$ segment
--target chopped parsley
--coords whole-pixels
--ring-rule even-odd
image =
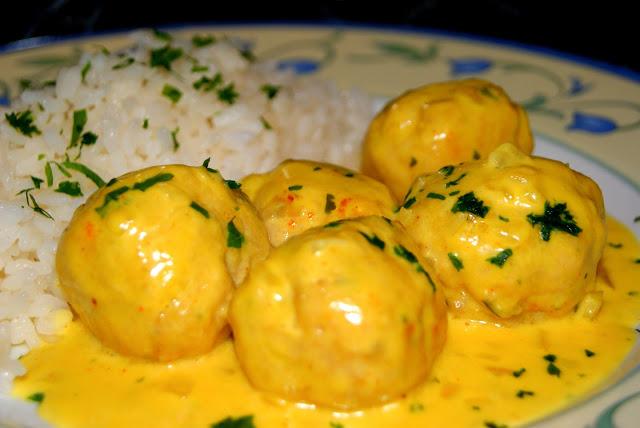
[[[269,84],[265,84],[261,86],[261,90],[266,96],[269,100],[273,99],[278,93],[281,88],[281,86]]]
[[[509,222],[509,218],[499,215],[498,217],[499,219],[500,220],[504,222]]]
[[[34,402],[39,403],[39,404],[43,402],[45,398],[45,394],[42,392],[36,392],[27,397],[27,399]]]
[[[149,119],[147,118],[145,118],[142,125],[143,129],[148,129],[149,123]]]
[[[517,378],[521,377],[526,371],[526,369],[524,368],[519,368],[521,369],[512,372],[512,375]]]
[[[289,192],[290,191],[295,191],[300,190],[304,187],[301,185],[292,185],[288,187]]]
[[[83,196],[80,186],[79,182],[63,181],[58,184],[58,188],[54,191],[56,192],[66,194],[72,197],[76,197]]]
[[[215,173],[216,173],[219,171],[217,170],[209,167],[209,166],[211,158],[206,158],[202,165],[208,172]]]
[[[238,230],[232,220],[227,224],[227,230],[228,234],[227,241],[227,246],[231,248],[241,248],[242,245],[245,239],[241,232]]]
[[[517,397],[521,399],[525,398],[527,396],[531,396],[535,395],[533,391],[523,390],[519,390],[516,394]]]
[[[380,239],[376,234],[368,235],[365,233],[361,231],[358,232],[372,245],[379,248],[380,250],[384,250],[385,246],[385,242]]]
[[[449,196],[454,196],[460,193],[460,191],[458,190],[454,191],[453,191],[449,193]]]
[[[485,206],[484,205],[483,201],[477,199],[473,192],[469,192],[457,198],[456,202],[453,206],[451,210],[453,213],[462,212],[467,212],[474,215],[484,218],[489,211],[489,207]]]
[[[557,359],[556,355],[552,354],[548,354],[543,357],[544,360],[548,362],[547,371],[548,374],[554,376],[560,377],[561,371],[555,364],[555,363]]]
[[[85,80],[86,80],[86,76],[91,69],[92,68],[92,64],[91,61],[88,61],[83,67],[81,71],[81,79],[82,83],[86,83]]]
[[[446,197],[444,195],[437,193],[433,192],[429,192],[426,197],[427,198],[431,199],[435,199],[444,200]]]
[[[332,211],[336,209],[335,198],[333,194],[327,193],[326,196],[324,212],[327,214],[331,213]]]
[[[500,424],[490,421],[486,421],[485,420],[484,425],[486,428],[508,428],[508,426],[504,424]]]
[[[235,89],[234,83],[230,83],[217,91],[217,96],[219,100],[226,103],[230,105],[234,103],[237,98],[238,98],[239,94]]]
[[[86,166],[80,163],[67,160],[63,162],[63,166],[68,169],[74,170],[82,174],[94,183],[97,187],[101,187],[105,185],[104,180],[96,173],[92,170]]]
[[[590,358],[596,355],[596,353],[588,349],[586,349],[584,350],[586,357]]]
[[[50,162],[47,162],[46,161],[44,169],[48,188],[49,187],[53,185],[53,174],[52,169],[50,165]]]
[[[41,185],[41,184],[45,181],[37,177],[31,176],[30,177],[31,179],[35,189],[40,189]]]
[[[242,188],[241,187],[241,183],[239,183],[233,180],[224,180],[226,184],[229,188],[233,190]]]
[[[178,127],[172,131],[171,132],[171,136],[173,147],[173,151],[175,152],[179,149],[180,145],[179,141],[178,140],[177,135],[181,129]]]
[[[24,189],[17,193],[16,195],[24,194],[26,200],[27,206],[37,213],[49,219],[53,220],[52,215],[42,208],[40,207],[35,198],[31,193],[35,188],[30,188]]]
[[[194,201],[192,201],[190,205],[190,207],[199,213],[203,216],[208,219],[210,218],[209,212],[203,207]]]
[[[541,225],[540,236],[544,241],[549,241],[552,231],[556,230],[567,233],[573,236],[576,236],[583,230],[577,226],[572,215],[567,209],[566,203],[558,203],[552,206],[547,200],[544,207],[544,213],[540,215],[528,214],[527,218],[530,224],[534,227],[537,225]]]
[[[457,271],[459,271],[464,268],[463,262],[460,259],[456,254],[452,253],[448,253],[448,257],[456,270]]]
[[[495,256],[488,259],[486,260],[490,263],[502,268],[505,263],[509,257],[510,258],[513,255],[513,251],[508,248],[501,251]]]
[[[344,176],[350,178],[354,177],[355,173],[354,175],[354,172],[348,172],[344,174]]]
[[[424,268],[420,263],[415,255],[403,245],[399,244],[394,247],[394,253],[398,256],[406,260],[411,264],[416,266],[416,271],[426,276],[427,280],[435,293],[435,284],[432,279],[430,275]]]
[[[442,167],[438,171],[439,173],[446,177],[449,177],[453,172],[455,168],[454,166],[450,165]]]
[[[342,224],[343,222],[343,220],[338,220],[330,222],[325,225],[324,224],[324,228],[333,228],[338,226]]]
[[[169,173],[159,173],[141,182],[138,182],[133,185],[133,190],[138,190],[143,192],[147,190],[151,187],[159,183],[164,182],[170,181],[174,176],[173,174]]]
[[[153,33],[156,38],[163,41],[167,41],[168,42],[172,40],[172,36],[168,33],[157,29],[152,29]]]
[[[209,67],[207,66],[196,64],[194,64],[191,69],[191,72],[194,73],[200,73],[209,71]]]
[[[205,92],[209,92],[215,89],[223,83],[223,79],[222,74],[218,72],[211,78],[203,76],[195,82],[193,84],[194,89],[201,90]]]
[[[317,171],[321,170],[322,168],[318,166],[315,166],[313,169],[314,172]]]
[[[173,86],[168,84],[165,84],[162,91],[162,95],[166,97],[172,101],[172,103],[176,103],[180,100],[182,96],[182,92],[180,90]]]
[[[260,120],[263,126],[266,130],[272,130],[272,125],[262,116],[260,116]]]
[[[111,69],[116,70],[123,69],[130,66],[131,65],[135,62],[134,58],[130,57],[128,57],[115,64]]]
[[[16,112],[9,113],[5,113],[5,117],[8,122],[14,129],[27,137],[31,137],[35,134],[40,136],[41,132],[34,124],[34,119],[31,110],[26,110],[21,112],[15,113]]]
[[[212,44],[216,43],[216,38],[210,35],[194,35],[191,40],[193,46],[199,48],[205,47]]]
[[[608,243],[608,246],[615,249],[619,249],[623,247],[623,244],[621,243]]]
[[[410,412],[413,413],[424,411],[424,407],[425,408],[423,404],[419,402],[415,402],[410,404],[409,409]]]
[[[557,359],[556,355],[552,354],[548,354],[543,357],[544,360],[549,362],[554,363]]]
[[[210,425],[210,428],[255,428],[252,415],[246,415],[237,418],[229,417],[226,418]]]
[[[495,94],[494,94],[490,88],[485,86],[480,89],[480,93],[485,96],[489,98],[496,99],[496,100],[498,99]]]
[[[640,222],[640,216],[636,216],[633,221],[636,222],[634,223]]]
[[[87,113],[86,109],[83,109],[74,111],[73,116],[72,130],[71,139],[68,147],[71,148],[76,146],[80,140],[82,133],[87,122]]]
[[[331,421],[329,424],[329,427],[332,428],[344,428],[344,425],[340,423]]]
[[[417,159],[415,157],[411,157],[409,165],[409,167],[414,167],[417,163]]]
[[[461,180],[468,174],[464,173],[463,173],[456,179],[445,183],[445,188],[449,188],[449,187],[458,185]]]
[[[414,197],[409,198],[411,199],[405,200],[407,201],[403,204],[403,208],[407,209],[411,207],[416,202],[416,198]]]
[[[106,210],[110,202],[114,202],[118,201],[121,195],[131,190],[128,186],[123,186],[112,191],[106,194],[102,205],[94,210],[100,215],[103,219],[106,214]]]
[[[473,160],[479,160],[481,157],[480,153],[476,150],[474,150],[472,156]]]
[[[179,48],[173,48],[168,45],[161,48],[157,49],[151,51],[150,58],[150,67],[160,67],[166,69],[167,71],[171,71],[172,63],[183,55],[183,50]]]

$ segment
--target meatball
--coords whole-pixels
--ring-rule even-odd
[[[243,189],[256,207],[266,225],[272,245],[279,245],[287,239],[315,226],[320,226],[332,221],[370,215],[391,216],[396,204],[388,189],[382,184],[370,178],[347,169],[330,164],[300,160],[286,160],[269,173],[249,175],[242,182]]]
[[[526,155],[508,143],[498,148],[484,161],[473,161],[456,166],[445,166],[437,172],[419,177],[410,189],[402,209],[398,213],[396,219],[406,227],[420,246],[421,254],[432,263],[444,286],[449,308],[462,317],[496,321],[531,321],[543,317],[564,315],[571,311],[595,285],[597,266],[605,244],[605,214],[601,191],[594,181],[557,161]]]
[[[228,334],[227,311],[235,281],[241,281],[252,264],[266,257],[270,248],[266,231],[256,212],[240,191],[230,189],[218,173],[203,167],[173,165],[150,168],[126,174],[97,191],[77,210],[59,242],[56,263],[61,288],[80,320],[106,345],[126,355],[163,361],[200,354],[209,350]]]
[[[402,198],[415,178],[422,174],[436,171],[443,166],[486,157],[494,148],[503,143],[512,143],[526,153],[532,153],[533,142],[526,113],[521,107],[511,101],[503,89],[487,81],[476,79],[469,79],[427,85],[407,92],[387,104],[371,123],[364,141],[362,160],[362,172],[378,179],[388,186],[397,199]]]
[[[444,302],[437,279],[428,273],[429,267],[416,252],[415,244],[398,224],[393,225],[382,217],[365,217],[358,219],[332,222],[292,238],[274,250],[267,259],[256,267],[234,295],[230,311],[230,321],[234,335],[237,356],[248,378],[257,388],[290,400],[341,409],[353,409],[376,405],[398,397],[425,379],[445,340],[447,323]]]

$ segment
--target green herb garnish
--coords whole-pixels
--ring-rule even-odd
[[[278,93],[281,87],[277,85],[267,84],[263,84],[260,89],[266,95],[269,100],[273,99]]]
[[[458,190],[454,191],[453,191],[448,194],[450,196],[454,196],[460,193],[460,191]]]
[[[159,173],[147,179],[146,179],[141,182],[138,182],[133,185],[133,190],[138,190],[143,192],[147,190],[151,187],[159,183],[164,182],[170,181],[174,176],[173,174],[169,173]]]
[[[178,140],[177,135],[181,129],[178,127],[172,131],[171,132],[171,136],[173,147],[173,151],[175,152],[179,149],[180,145],[180,143]]]
[[[468,174],[464,173],[463,173],[456,179],[445,183],[445,188],[449,188],[449,187],[458,185],[461,180]]]
[[[512,372],[512,375],[517,378],[518,378],[527,371],[526,370],[525,368],[519,368],[521,369]]]
[[[16,196],[21,194],[25,195],[26,202],[28,207],[32,209],[35,212],[49,219],[53,220],[52,215],[42,208],[40,207],[35,198],[31,193],[35,188],[34,187],[30,188],[24,189],[17,193]]]
[[[411,157],[409,165],[410,167],[414,167],[417,163],[417,159],[415,157]]]
[[[196,64],[194,64],[191,69],[191,72],[194,73],[201,73],[209,71],[209,67],[207,66]]]
[[[149,119],[147,118],[145,118],[142,125],[143,129],[148,129],[149,123]]]
[[[480,153],[478,151],[474,150],[472,156],[473,160],[479,160],[481,157]]]
[[[252,415],[247,415],[236,418],[228,417],[222,420],[217,422],[210,425],[210,428],[255,428]]]
[[[131,190],[128,186],[123,186],[112,191],[106,194],[102,205],[94,210],[100,215],[103,219],[106,214],[106,210],[110,202],[114,202],[118,201],[121,195]]]
[[[516,394],[517,397],[521,399],[525,398],[527,396],[531,396],[535,395],[533,391],[523,390],[519,390]]]
[[[485,421],[484,424],[486,428],[508,428],[508,426],[504,424],[500,424],[490,421]]]
[[[372,245],[380,249],[380,250],[384,250],[385,246],[385,242],[380,239],[376,234],[368,235],[365,233],[361,231],[358,232]]]
[[[549,241],[552,231],[555,230],[562,231],[576,237],[582,230],[581,228],[577,226],[572,215],[567,209],[566,203],[558,203],[552,206],[547,200],[544,207],[544,213],[541,215],[528,214],[527,218],[530,224],[534,227],[537,225],[541,225],[540,234],[541,238],[545,241]]]
[[[166,97],[172,101],[172,103],[176,103],[180,100],[182,96],[182,92],[180,90],[173,86],[168,84],[165,84],[162,91],[162,95]]]
[[[448,257],[456,270],[457,271],[459,271],[464,268],[463,262],[459,259],[457,255],[453,253],[448,253]]]
[[[621,243],[608,243],[608,246],[615,249],[619,249],[623,247],[623,244]]]
[[[87,121],[87,112],[85,108],[80,110],[74,111],[73,116],[72,132],[71,137],[70,143],[68,147],[71,148],[76,146],[80,140],[83,131]]]
[[[229,188],[234,190],[236,189],[240,189],[241,187],[241,183],[239,183],[233,180],[224,180],[226,184]]]
[[[27,399],[34,402],[39,403],[39,404],[43,402],[45,398],[45,394],[42,392],[36,392],[27,397]]]
[[[134,58],[130,57],[128,57],[115,64],[111,69],[116,70],[123,69],[131,65],[135,62]]]
[[[438,193],[430,192],[429,192],[426,197],[426,198],[444,200],[446,197],[443,195]]]
[[[31,110],[26,110],[21,112],[15,113],[16,112],[9,113],[5,113],[5,117],[9,124],[11,126],[16,130],[27,137],[31,137],[35,134],[40,136],[41,132],[34,124],[34,119]]]
[[[172,40],[172,36],[168,33],[157,29],[152,29],[154,36],[158,39],[162,41],[166,41],[168,42]]]
[[[151,51],[150,58],[150,67],[160,67],[165,69],[171,71],[173,62],[178,59],[183,55],[183,50],[179,48],[173,48],[168,45],[161,48],[157,49]]]
[[[200,36],[202,35],[194,35],[191,40],[193,46],[199,48],[201,48],[212,44],[216,42],[216,40],[214,36],[208,35]]]
[[[344,176],[350,178],[354,177],[355,173],[354,175],[354,172],[348,172],[344,174]]]
[[[227,246],[231,248],[241,248],[242,245],[245,239],[241,232],[238,230],[232,220],[227,224],[227,230],[228,234],[227,241]]]
[[[88,61],[83,67],[81,71],[81,79],[82,83],[85,83],[86,77],[86,76],[91,69],[92,68],[92,64],[91,61]]]
[[[301,185],[292,185],[288,187],[289,192],[290,191],[295,191],[300,190],[304,187]]]
[[[420,263],[415,255],[403,245],[399,244],[399,245],[394,246],[394,253],[398,256],[404,259],[416,267],[416,271],[426,276],[427,279],[434,292],[435,290],[435,284],[432,279],[430,275],[424,268]]]
[[[260,120],[263,126],[266,130],[272,130],[272,125],[262,116],[260,116]]]
[[[342,224],[343,222],[343,220],[337,220],[328,223],[324,225],[324,228],[333,228],[338,226]]]
[[[495,256],[488,259],[486,260],[490,262],[490,263],[502,268],[507,259],[513,255],[513,251],[508,248],[501,251]]]
[[[590,358],[596,355],[595,352],[592,351],[588,349],[586,349],[584,350],[586,357]]]
[[[457,198],[456,202],[453,206],[451,210],[453,213],[462,212],[467,212],[480,217],[484,219],[490,208],[484,205],[483,201],[477,199],[473,192],[469,192]]]
[[[190,207],[208,219],[210,218],[209,212],[203,207],[194,201],[192,201],[190,205]]]
[[[218,72],[211,78],[203,76],[195,82],[193,84],[194,89],[203,91],[208,92],[213,90],[223,83],[223,79],[222,74]]]
[[[234,83],[230,83],[217,91],[217,96],[219,100],[226,103],[230,105],[234,103],[237,98],[238,98],[239,94],[235,89]]]
[[[409,198],[411,199],[405,200],[407,201],[403,204],[403,208],[407,209],[411,207],[416,202],[416,198],[414,197]]]
[[[328,193],[326,196],[324,212],[327,214],[331,213],[332,211],[336,209],[335,200],[335,198],[333,194]]]
[[[439,173],[446,177],[449,177],[453,172],[455,168],[454,166],[450,165],[442,167],[438,171]]]
[[[415,403],[411,403],[409,407],[409,410],[411,413],[420,412],[424,410],[424,405],[421,403],[417,402]]]
[[[36,189],[40,189],[41,185],[41,184],[45,181],[37,177],[31,176],[29,177],[31,178],[34,188]]]
[[[58,188],[54,190],[56,192],[66,194],[69,196],[74,197],[83,196],[80,186],[79,182],[63,181],[58,184]]]
[[[214,173],[218,173],[218,170],[209,167],[209,166],[211,158],[206,158],[202,165],[208,172]]]
[[[504,222],[509,222],[509,219],[506,217],[502,216],[498,216],[499,220],[503,221]]]
[[[104,180],[96,173],[86,166],[80,163],[74,162],[68,160],[63,162],[63,166],[68,169],[74,170],[81,173],[94,183],[97,187],[101,187],[105,185]]]

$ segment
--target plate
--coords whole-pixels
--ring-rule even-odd
[[[640,213],[640,116],[640,75],[591,61],[543,49],[501,41],[430,31],[352,25],[274,24],[253,24],[177,27],[164,29],[186,34],[210,32],[227,34],[260,58],[276,59],[278,68],[291,70],[300,75],[316,75],[335,80],[341,87],[357,87],[384,100],[427,82],[478,76],[496,82],[527,109],[536,140],[536,154],[561,160],[596,180],[602,188],[609,213],[632,229],[640,237],[640,223],[633,221]],[[82,51],[100,46],[113,50],[128,44],[126,32],[67,38],[40,38],[16,42],[0,48],[0,105],[9,105],[11,97],[19,90],[20,79],[43,81],[55,77],[56,69],[77,63]],[[640,414],[640,343],[636,343],[633,351],[606,385],[577,405],[536,423],[538,428],[575,427],[635,427]]]

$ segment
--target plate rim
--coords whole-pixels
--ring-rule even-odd
[[[275,28],[287,26],[291,27],[324,28],[350,30],[379,31],[390,33],[442,37],[461,41],[476,42],[525,51],[589,67],[596,70],[629,80],[637,84],[640,83],[640,72],[629,68],[558,49],[535,44],[517,41],[504,38],[471,33],[404,24],[392,24],[343,20],[233,20],[223,21],[210,20],[201,22],[183,22],[153,27],[129,27],[57,36],[41,36],[17,40],[0,45],[0,55],[48,46],[73,41],[77,41],[97,37],[124,35],[145,28],[156,28],[162,30],[184,30],[208,27],[234,27],[238,28],[259,27]]]

